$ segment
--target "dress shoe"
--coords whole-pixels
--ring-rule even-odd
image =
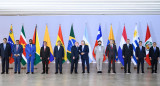
[[[4,74],[6,72],[1,72],[1,74]]]
[[[20,74],[20,72],[17,73]]]
[[[48,72],[45,73],[48,74]]]
[[[78,74],[78,72],[75,72],[75,74]]]
[[[6,74],[9,74],[7,71]]]
[[[55,74],[58,74],[58,72],[55,72]]]
[[[89,73],[91,72],[86,72]]]
[[[34,74],[34,72],[31,73]]]
[[[115,71],[112,73],[117,73]]]
[[[81,72],[84,73],[86,72]]]
[[[45,72],[43,72],[40,74],[45,74]]]
[[[31,72],[28,72],[25,74],[29,74]]]
[[[60,74],[63,74],[61,71]]]
[[[110,71],[107,72],[110,73]]]
[[[17,72],[14,72],[14,74],[17,74]]]
[[[127,72],[130,73],[132,72]]]
[[[157,71],[154,72],[157,73]]]

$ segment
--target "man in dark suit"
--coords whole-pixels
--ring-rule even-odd
[[[152,73],[157,73],[157,67],[159,55],[159,49],[156,45],[156,42],[153,42],[153,46],[151,47],[150,47],[149,51],[149,55],[151,62],[152,69]]]
[[[77,70],[78,63],[79,57],[79,43],[77,42],[76,41],[74,46],[72,46],[71,51],[71,75],[73,72],[73,68],[74,68],[76,75],[78,73]],[[74,66],[75,64],[75,68]]]
[[[88,52],[89,54],[89,49],[88,45],[85,45],[85,41],[83,40],[82,39],[81,44],[79,48],[80,53],[82,62],[82,66],[83,72],[81,73],[85,73],[85,61],[87,65],[87,71],[89,74],[89,59]]]
[[[8,74],[9,65],[9,61],[11,54],[11,47],[9,43],[7,43],[7,38],[4,38],[3,41],[4,42],[0,44],[0,56],[2,63],[2,70],[1,74],[4,74],[5,72],[5,67],[6,69],[6,74]]]
[[[20,61],[21,62],[22,57],[23,49],[22,45],[19,44],[19,40],[16,40],[16,44],[14,46],[13,44],[12,51],[12,52],[14,60],[15,66],[15,72],[14,72],[16,75],[17,71],[17,65],[18,67],[18,74],[20,74],[21,65]]]
[[[146,51],[144,46],[142,46],[142,41],[139,41],[139,45],[140,46],[136,47],[136,51],[135,55],[136,53],[137,65],[137,73],[139,73],[139,68],[141,62],[141,70],[143,74],[144,72],[144,60],[146,57]]]
[[[56,65],[56,70],[55,74],[58,74],[58,67],[59,65],[60,73],[61,75],[62,73],[62,61],[64,58],[64,49],[62,45],[61,47],[61,41],[58,41],[57,44],[58,45],[54,47],[54,54]]]
[[[131,43],[130,45],[130,41],[131,40],[127,39],[127,43],[123,45],[123,51],[122,52],[124,60],[124,73],[126,73],[127,71],[127,65],[128,63],[128,73],[131,73],[130,70],[131,59],[133,56],[133,47]]]
[[[42,74],[46,74],[44,73],[48,74],[48,66],[50,55],[50,49],[47,45],[47,42],[45,41],[43,42],[44,46],[42,48],[41,46],[40,55],[42,61],[43,69],[43,70]]]
[[[108,46],[107,44],[106,53],[106,57],[107,57],[109,62],[108,69],[108,73],[110,73],[111,67],[111,60],[112,62],[113,67],[112,67],[113,69],[113,73],[116,73],[115,68],[115,57],[118,58],[117,56],[118,56],[116,45],[113,44],[113,40],[110,40],[110,44]]]

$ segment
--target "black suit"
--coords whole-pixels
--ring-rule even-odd
[[[11,55],[11,47],[9,43],[6,43],[6,47],[5,50],[2,42],[0,45],[0,55],[2,59],[2,72],[5,72],[5,65],[6,67],[6,73],[8,73],[9,65],[9,58]]]
[[[88,52],[89,54],[89,49],[88,45],[84,45],[84,48],[82,50],[82,45],[80,45],[79,49],[80,53],[80,55],[83,51],[84,55],[81,55],[82,65],[82,69],[84,73],[85,71],[85,61],[87,65],[87,71],[89,74],[89,59]]]
[[[58,51],[58,46],[55,46],[54,51],[54,57],[56,57],[56,61],[55,59],[56,65],[56,72],[58,72],[58,66],[59,64],[60,72],[61,74],[62,72],[62,58],[64,58],[64,49],[61,45]]]
[[[41,48],[40,53],[40,57],[42,57],[43,71],[44,74],[45,72],[48,73],[48,66],[50,55],[50,49],[47,45],[45,49],[44,50],[44,46],[42,47]],[[45,67],[46,65],[46,69]]]
[[[131,60],[131,56],[133,56],[133,47],[130,43],[128,47],[127,44],[124,44],[123,46],[123,50],[122,53],[125,58],[124,59],[124,70],[125,74],[127,71],[127,62],[128,64],[128,71],[130,74],[130,68]]]
[[[149,58],[150,56],[152,60],[151,61],[152,69],[152,73],[155,72],[157,72],[157,66],[159,54],[159,48],[157,46],[155,52],[153,47],[152,46],[149,50]],[[155,65],[155,69],[154,71],[154,67]]]
[[[141,69],[143,74],[144,72],[144,57],[146,57],[146,51],[144,46],[142,46],[141,50],[140,47],[136,47],[136,54],[135,52],[136,56],[137,58],[138,56],[137,63],[137,73],[139,73],[139,67],[141,62]]]
[[[72,45],[71,52],[71,74],[73,71],[74,65],[75,63],[75,73],[77,73],[77,69],[79,57],[79,47],[73,46]],[[75,57],[75,59],[72,58]]]
[[[113,46],[109,45],[107,45],[106,52],[106,56],[108,56],[109,63],[108,68],[108,72],[110,72],[111,68],[111,60],[113,62],[113,66],[112,69],[113,67],[113,72],[115,72],[115,57],[118,55],[116,45],[113,44]]]

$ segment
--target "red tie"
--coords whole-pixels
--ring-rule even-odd
[[[44,52],[46,50],[45,46],[44,48]]]

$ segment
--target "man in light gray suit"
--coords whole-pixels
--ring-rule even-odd
[[[97,71],[99,71],[96,73],[102,73],[102,66],[103,58],[105,54],[105,48],[101,45],[102,43],[99,39],[98,44],[99,45],[95,47],[94,52],[96,56],[97,67]]]
[[[111,67],[111,61],[113,66],[113,68],[112,66],[113,70],[113,73],[116,73],[115,68],[115,57],[118,58],[118,55],[116,46],[113,42],[113,40],[110,40],[110,44],[108,45],[107,46],[106,51],[106,55],[108,59],[109,62],[108,67],[108,73],[110,73]]]

